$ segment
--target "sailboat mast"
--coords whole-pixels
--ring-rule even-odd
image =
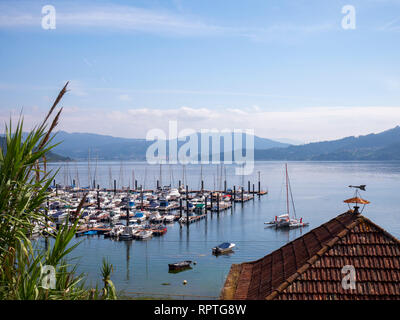
[[[218,190],[215,188],[218,188],[219,176],[219,166],[217,163],[216,170],[216,185],[214,181],[214,190]]]
[[[183,186],[187,185],[185,183],[185,166],[186,165],[182,164],[182,178]]]
[[[80,185],[79,178],[79,174],[77,164],[75,161],[76,176],[76,187],[78,187],[79,189]]]
[[[145,170],[144,174],[143,185],[141,189],[141,190],[145,190],[146,183],[145,185],[147,178],[147,166],[145,166]]]
[[[203,169],[202,164],[201,162],[200,173],[200,188],[198,189],[202,190],[201,185],[202,187],[203,175]]]
[[[68,171],[69,185],[72,186],[73,184],[73,180],[71,170],[72,172],[72,168],[70,171],[69,164],[68,165],[69,161],[67,161],[67,170],[68,168],[67,173]]]
[[[88,148],[88,187],[90,190],[91,182],[91,175],[90,160],[90,148]]]
[[[159,177],[160,181],[160,186],[162,190],[162,165],[160,162],[160,179]]]
[[[97,179],[97,168],[98,156],[98,152],[96,155],[95,169],[93,183],[93,187],[95,190],[96,186],[95,183]]]
[[[109,168],[109,183],[110,191],[113,187],[112,182],[112,170],[110,165]]]
[[[285,164],[286,178],[286,185],[287,201],[287,213],[289,216],[289,201],[288,186],[288,175],[287,164]]]

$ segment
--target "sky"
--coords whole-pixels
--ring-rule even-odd
[[[290,0],[175,0],[89,1],[10,1],[0,0],[0,123],[2,131],[9,118],[18,119],[22,109],[27,131],[41,120],[66,81],[70,81],[69,90],[61,104],[64,108],[59,128],[68,132],[87,132],[134,138],[145,138],[148,131],[157,128],[168,131],[168,120],[178,121],[178,129],[254,129],[256,136],[302,142],[328,140],[386,130],[400,124],[400,0]],[[46,21],[48,11],[41,12],[46,4],[55,8],[55,29],[42,28],[42,20]],[[355,9],[355,28],[343,28],[342,21],[349,14],[341,9],[350,5]]]

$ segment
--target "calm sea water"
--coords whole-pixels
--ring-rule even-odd
[[[79,270],[87,275],[88,285],[100,284],[100,268],[103,257],[107,257],[114,267],[112,279],[118,290],[123,290],[127,295],[138,296],[134,292],[156,293],[165,298],[169,294],[188,295],[184,298],[195,298],[191,296],[218,297],[227,275],[232,264],[258,259],[343,212],[347,210],[347,205],[342,201],[353,196],[353,191],[348,185],[367,184],[367,191],[362,193],[363,197],[371,201],[363,214],[395,236],[400,238],[400,209],[399,205],[400,175],[400,162],[289,162],[288,166],[297,215],[311,224],[306,228],[287,231],[280,231],[264,227],[264,221],[270,221],[276,215],[283,214],[285,206],[284,162],[257,162],[252,176],[239,177],[235,175],[233,166],[226,166],[226,174],[228,188],[234,185],[246,185],[249,179],[257,188],[258,172],[260,172],[262,189],[268,189],[269,194],[242,204],[237,203],[232,209],[224,212],[209,214],[208,218],[192,224],[188,228],[177,223],[168,226],[168,231],[163,237],[154,237],[146,241],[115,241],[98,236],[74,239],[74,241],[83,241],[73,253],[78,258]],[[133,174],[140,184],[150,189],[156,185],[156,180],[160,178],[160,166],[131,162],[98,162],[96,167],[92,162],[90,177],[103,187],[109,187],[112,180],[117,180],[118,186],[132,184]],[[204,166],[196,165],[186,166],[185,170],[179,165],[170,166],[166,165],[162,167],[162,183],[176,185],[185,172],[185,183],[192,189],[198,189],[200,185],[200,173],[202,169],[206,188],[223,188],[225,169],[215,165]],[[50,165],[55,168],[61,167],[56,181],[61,184],[68,183],[73,179],[78,180],[81,186],[88,186],[88,163],[78,162],[67,165],[60,163]],[[234,253],[216,257],[211,254],[212,247],[224,241],[234,242],[237,246]],[[183,260],[192,260],[197,262],[193,269],[175,274],[168,273],[168,264]],[[182,296],[171,296],[181,300]],[[183,280],[187,280],[187,285],[183,285]]]

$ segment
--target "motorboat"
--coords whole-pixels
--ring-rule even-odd
[[[164,221],[165,219],[165,217],[160,215],[161,214],[157,211],[156,211],[152,213],[151,213],[149,217],[149,221],[153,223],[160,223]]]
[[[158,210],[165,211],[167,211],[171,209],[174,205],[164,198],[161,198],[159,201],[159,203]]]
[[[136,238],[140,240],[144,240],[149,238],[152,237],[153,232],[150,230],[143,230],[139,232],[135,235]]]
[[[165,225],[159,224],[160,225],[153,226],[151,230],[152,230],[153,234],[153,235],[158,236],[165,234],[167,231],[167,227]]]
[[[174,215],[165,215],[164,218],[164,223],[172,223],[176,220],[176,216]]]
[[[136,226],[132,225],[128,225],[130,226],[124,226],[123,231],[119,236],[119,240],[132,240],[135,236],[137,231],[138,231]]]
[[[231,252],[235,246],[235,244],[233,243],[228,242],[224,242],[217,246],[212,249],[212,253],[215,254],[220,254],[224,253]]]
[[[109,220],[112,221],[118,221],[120,220],[120,216],[121,216],[119,212],[111,211],[109,214]]]
[[[203,214],[205,211],[205,204],[200,202],[195,204],[195,208],[194,210],[196,214]]]
[[[104,227],[104,224],[102,223],[100,223],[96,220],[89,220],[88,224],[88,228],[99,228]]]
[[[179,199],[181,195],[180,194],[179,190],[175,188],[174,188],[172,189],[171,189],[169,193],[166,197],[167,200],[174,200]]]
[[[145,214],[141,212],[137,212],[137,214],[136,212],[132,219],[130,219],[130,222],[140,223],[146,220],[146,218]]]
[[[124,232],[125,226],[121,224],[118,224],[113,227],[109,233],[109,236],[112,237],[117,238]]]

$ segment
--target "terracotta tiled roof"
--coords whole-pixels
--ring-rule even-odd
[[[400,241],[362,215],[355,215],[349,212],[342,214],[289,243],[268,255],[256,261],[232,265],[221,294],[221,299],[313,299],[400,299]],[[347,265],[354,265],[356,276],[356,289],[343,289],[342,280],[348,272],[342,274],[342,268]]]

